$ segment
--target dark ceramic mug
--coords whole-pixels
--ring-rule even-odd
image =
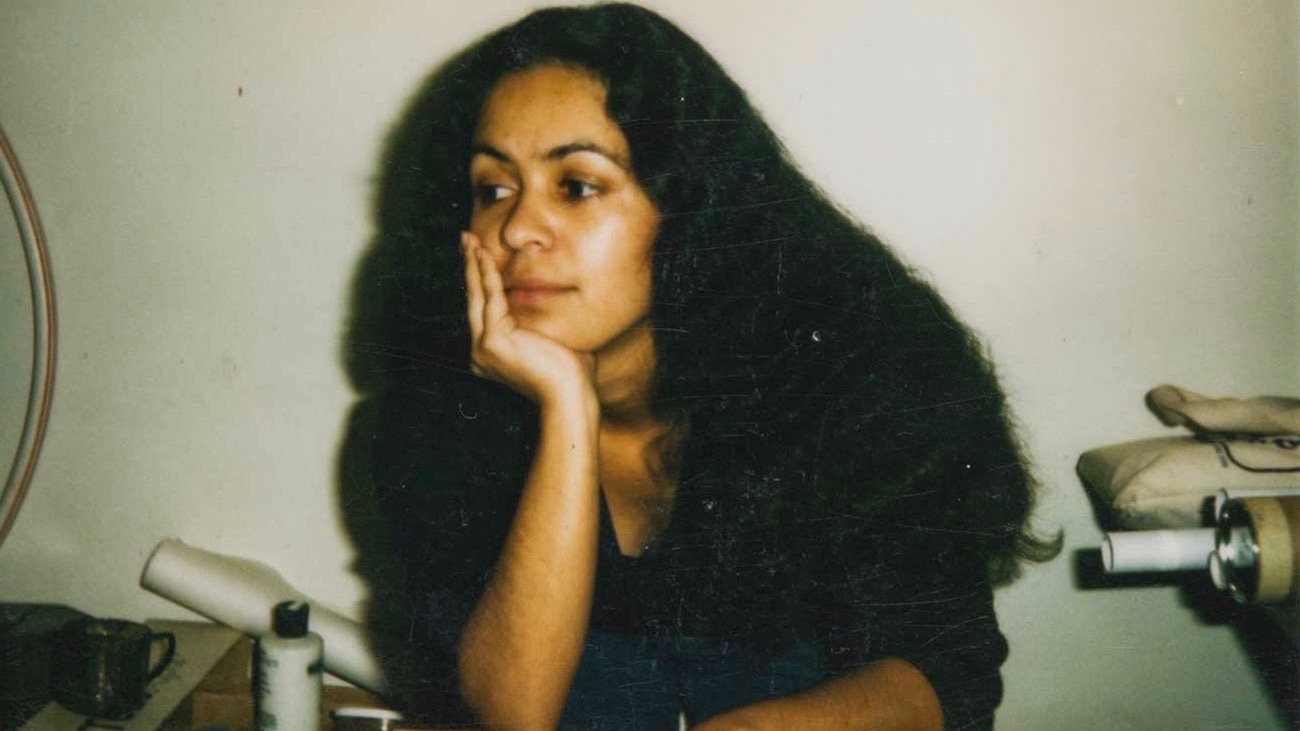
[[[69,710],[92,717],[108,719],[125,719],[144,705],[148,683],[162,673],[174,657],[176,641],[172,632],[153,632],[144,624],[118,619],[83,618],[70,622],[61,630],[54,671],[55,696],[59,703]],[[153,644],[160,641],[166,645],[157,663],[151,668],[150,657]]]

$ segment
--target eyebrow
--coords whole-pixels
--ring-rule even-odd
[[[594,142],[577,141],[557,146],[549,150],[543,155],[543,159],[550,161],[559,160],[570,155],[581,152],[592,152],[604,157],[625,170],[631,168],[624,157]],[[513,159],[501,150],[485,143],[474,143],[471,147],[471,156],[481,154],[506,163],[514,163]]]

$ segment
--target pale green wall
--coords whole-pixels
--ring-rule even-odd
[[[741,81],[813,177],[932,277],[993,348],[1044,484],[1042,523],[1066,528],[1066,555],[999,595],[999,612],[1012,644],[1001,729],[1280,729],[1230,629],[1202,626],[1172,587],[1083,593],[1072,586],[1070,555],[1100,538],[1072,468],[1079,453],[1092,446],[1163,433],[1140,403],[1148,387],[1168,381],[1213,394],[1299,393],[1297,222],[1297,4],[1216,0],[768,3],[672,0],[654,4],[700,38]],[[56,403],[42,462],[25,511],[0,554],[0,600],[65,602],[94,613],[136,617],[189,615],[136,586],[145,557],[158,540],[173,536],[207,549],[263,559],[317,599],[350,613],[362,598],[334,503],[333,466],[350,397],[337,357],[348,283],[371,229],[368,205],[382,136],[429,67],[480,32],[521,12],[518,2],[225,2],[10,0],[0,5],[0,117],[30,176],[51,242],[63,329]]]
[[[30,289],[24,251],[16,220],[0,187],[0,480],[7,475],[10,462],[18,448],[31,380],[33,333]]]

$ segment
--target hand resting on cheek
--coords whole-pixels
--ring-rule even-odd
[[[577,352],[549,338],[519,326],[510,313],[503,282],[496,265],[473,233],[463,231],[461,241],[465,257],[465,272],[471,344],[471,365],[476,375],[499,381],[542,405],[562,399],[591,393],[594,356]]]

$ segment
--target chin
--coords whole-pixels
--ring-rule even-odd
[[[591,354],[598,353],[625,337],[640,329],[637,321],[626,325],[614,319],[607,322],[593,323],[589,321],[576,321],[568,318],[522,314],[516,314],[515,319],[518,326],[536,333],[554,341],[578,353]]]
[[[521,317],[516,316],[516,321],[519,327],[536,333],[577,352],[590,352],[595,349],[590,337],[583,337],[581,333],[575,333],[571,327],[565,327],[563,323],[557,323],[551,320],[539,318]]]

